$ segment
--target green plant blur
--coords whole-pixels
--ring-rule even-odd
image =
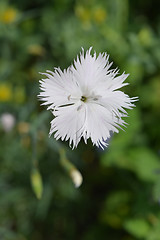
[[[5,129],[1,120],[0,127],[0,240],[127,240],[160,240],[160,98],[160,17],[159,13],[160,5],[159,1],[139,0],[132,1],[126,0],[48,0],[22,0],[0,0],[0,118],[7,112],[15,118],[15,123],[12,129]],[[104,151],[99,150],[90,143],[86,145],[82,142],[75,151],[68,148],[68,143],[58,142],[48,136],[52,114],[43,107],[37,99],[39,88],[38,81],[41,77],[38,72],[43,72],[47,69],[51,70],[55,67],[67,68],[80,51],[83,46],[86,51],[91,45],[96,52],[107,52],[114,63],[114,67],[119,67],[121,72],[131,73],[128,80],[131,84],[123,89],[129,96],[140,96],[135,108],[128,113],[130,117],[126,120],[129,124],[125,132],[121,131],[111,138],[109,147]],[[83,174],[83,183],[79,188],[75,188],[71,175],[72,169],[77,169]]]

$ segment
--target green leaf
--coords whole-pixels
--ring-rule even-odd
[[[142,147],[144,148],[139,148],[131,149],[128,157],[130,161],[131,165],[131,170],[133,170],[137,175],[140,179],[148,181],[153,181],[157,180],[157,176],[156,171],[157,170],[160,168],[159,160],[155,153],[150,150],[151,149],[146,148]]]
[[[137,219],[132,219],[128,220],[124,223],[124,227],[129,233],[138,238],[147,237],[147,236],[149,232],[151,227],[150,226],[146,220],[145,219],[135,218]]]

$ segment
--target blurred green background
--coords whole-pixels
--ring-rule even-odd
[[[160,116],[160,2],[148,0],[87,0],[48,0],[22,0],[0,0],[0,240],[99,240],[160,240]],[[39,88],[38,80],[42,77],[37,72],[43,72],[47,69],[51,70],[55,67],[67,68],[82,48],[88,49],[91,45],[97,53],[105,51],[110,55],[110,61],[114,61],[113,67],[119,66],[121,72],[131,73],[127,80],[131,84],[123,89],[130,96],[140,96],[135,108],[129,112],[130,117],[126,119],[129,124],[125,132],[121,131],[112,137],[109,147],[103,152],[90,144],[86,145],[82,142],[74,152],[68,147],[68,143],[56,142],[53,137],[48,138],[48,134],[52,117],[51,113],[41,106],[37,99]],[[83,183],[80,188],[75,188],[71,173],[79,170],[83,176]]]

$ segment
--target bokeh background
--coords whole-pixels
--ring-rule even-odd
[[[76,0],[34,0],[30,1],[26,0],[0,0],[0,240],[95,240],[99,239],[118,240],[160,240],[160,115],[160,2],[151,0]],[[113,67],[119,67],[121,72],[131,73],[127,80],[131,83],[123,90],[131,96],[140,96],[135,108],[129,112],[128,125],[126,132],[121,131],[110,139],[110,145],[104,152],[94,146],[89,142],[87,146],[83,142],[73,151],[68,147],[68,143],[56,142],[53,137],[49,138],[48,135],[52,114],[43,107],[37,99],[39,88],[38,81],[41,77],[38,72],[43,72],[47,69],[51,70],[55,67],[67,68],[80,51],[83,46],[85,50],[92,46],[96,53],[106,51],[110,56],[110,61],[114,61]],[[73,171],[80,171],[83,176],[83,184],[78,188],[74,187]]]

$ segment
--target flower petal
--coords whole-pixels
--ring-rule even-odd
[[[57,140],[60,138],[63,140],[69,140],[70,147],[72,144],[74,149],[78,144],[83,134],[86,115],[85,107],[79,104],[81,104],[79,101],[79,103],[72,105],[64,107],[59,108],[57,112],[56,110],[53,114],[57,116],[51,121],[51,124],[50,135],[54,132],[55,132],[54,136]]]
[[[111,132],[119,132],[118,128],[120,127],[119,125],[123,124],[123,119],[122,121],[118,119],[115,115],[104,107],[98,104],[90,103],[88,103],[86,109],[86,120],[85,124],[86,136],[85,134],[83,135],[84,139],[86,139],[91,138],[92,142],[97,146],[102,148],[107,146],[106,140],[111,136]]]
[[[50,105],[48,109],[53,109],[56,107],[75,103],[74,99],[70,99],[69,97],[70,95],[75,96],[81,96],[81,91],[74,80],[73,79],[72,74],[69,68],[63,72],[59,68],[54,71],[56,72],[46,71],[49,73],[41,73],[47,77],[47,79],[44,79],[40,80],[40,89],[42,90],[39,95],[40,101],[44,101],[43,105]]]

